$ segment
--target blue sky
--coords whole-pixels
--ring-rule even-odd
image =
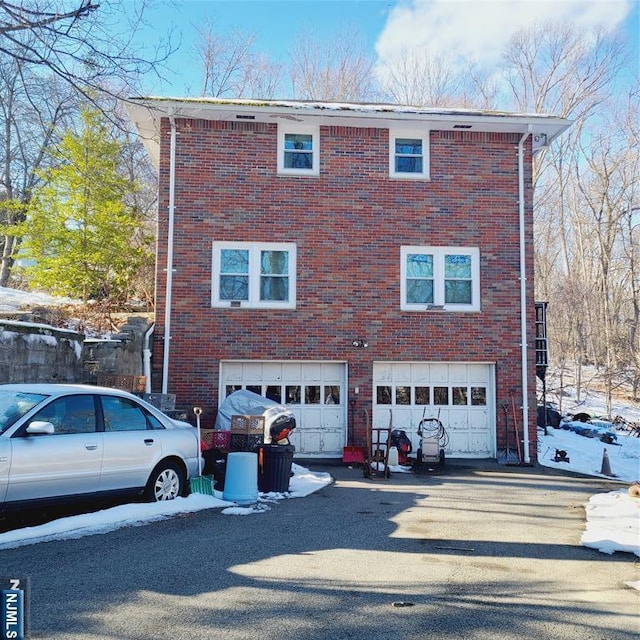
[[[173,27],[172,42],[181,46],[168,62],[168,68],[164,82],[150,78],[147,86],[141,87],[141,93],[170,96],[199,95],[200,81],[193,49],[198,25],[209,19],[220,33],[240,29],[257,35],[255,50],[286,63],[292,44],[302,32],[310,32],[329,41],[342,31],[357,33],[371,53],[381,64],[405,47],[427,49],[432,53],[491,64],[496,62],[500,51],[508,38],[516,29],[547,19],[566,19],[587,30],[599,23],[608,29],[621,29],[633,46],[636,69],[640,67],[638,43],[640,28],[640,0],[151,0],[152,4],[145,14],[149,24],[138,40],[148,46]]]

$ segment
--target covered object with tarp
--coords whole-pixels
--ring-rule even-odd
[[[246,390],[240,390],[232,393],[222,402],[218,410],[215,429],[227,431],[231,429],[232,417],[238,415],[262,416],[264,420],[264,443],[276,443],[287,438],[296,425],[294,414],[287,407],[253,392]]]

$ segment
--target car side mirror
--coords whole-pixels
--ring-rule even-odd
[[[55,433],[54,425],[50,422],[44,421],[32,421],[26,429],[26,433],[30,435],[51,435]]]

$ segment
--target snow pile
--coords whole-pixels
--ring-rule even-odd
[[[23,291],[5,287],[0,287],[0,312],[14,312],[26,308],[31,308],[35,306],[57,306],[69,304],[76,304],[79,302],[70,298],[62,297],[55,297],[43,292],[31,291]]]
[[[611,443],[604,443],[599,438],[578,433],[569,429],[547,427],[547,435],[540,429],[538,433],[538,460],[541,465],[591,476],[607,477],[627,482],[640,481],[640,439],[622,431],[615,432],[616,439]],[[602,473],[605,459],[605,451],[610,473]],[[555,458],[558,451],[566,453],[566,461]],[[588,423],[577,423],[584,427],[588,427]],[[569,426],[575,423],[560,423]]]
[[[584,546],[596,549],[601,552],[611,554],[617,551],[625,551],[640,556],[640,498],[632,497],[626,489],[602,494],[598,494],[592,497],[586,507],[586,529],[581,538],[581,542]]]
[[[43,542],[76,538],[96,534],[103,534],[127,526],[139,526],[152,522],[169,518],[177,515],[209,509],[221,508],[224,515],[248,515],[269,511],[271,504],[283,499],[305,497],[333,482],[333,478],[327,473],[315,473],[293,463],[292,468],[294,475],[290,481],[290,493],[261,493],[256,504],[248,506],[237,506],[235,503],[223,500],[221,492],[216,491],[214,496],[194,493],[186,497],[163,502],[124,504],[96,512],[77,515],[58,519],[41,525],[13,530],[0,534],[0,549],[8,549]]]
[[[138,526],[182,514],[231,504],[214,497],[197,494],[193,494],[185,498],[180,498],[170,501],[140,504],[136,503],[120,505],[92,513],[64,517],[41,525],[14,530],[0,534],[0,549],[14,548],[35,543],[83,537],[87,535],[102,534],[127,526]]]

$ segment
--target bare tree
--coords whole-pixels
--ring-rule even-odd
[[[621,219],[622,229],[622,252],[627,262],[628,299],[629,309],[627,321],[628,335],[623,344],[624,364],[632,387],[634,400],[640,400],[640,148],[640,91],[636,88],[630,95],[632,105],[628,111],[629,116],[624,122],[623,126],[632,142],[629,147],[630,168],[635,174],[628,177],[626,194],[627,204],[623,209]]]
[[[633,199],[624,213],[622,221],[623,225],[623,250],[629,265],[628,281],[631,295],[629,303],[630,309],[628,320],[628,336],[623,345],[622,351],[625,357],[625,368],[628,372],[627,377],[632,387],[633,399],[637,401],[640,397],[640,214],[640,207],[633,206]]]
[[[613,82],[624,61],[624,46],[616,37],[605,37],[602,32],[587,34],[570,24],[549,22],[518,31],[504,50],[501,63],[501,70],[510,98],[509,108],[522,112],[548,113],[575,120],[572,129],[552,146],[537,155],[533,179],[535,188],[537,230],[545,229],[553,234],[560,247],[561,266],[567,274],[569,262],[568,254],[571,243],[571,221],[563,219],[569,215],[571,175],[580,156],[580,138],[586,134],[613,91]]]
[[[357,32],[344,29],[332,41],[324,42],[308,31],[301,34],[296,40],[291,51],[289,72],[295,99],[306,100],[347,101],[362,101],[375,100],[379,95],[374,74],[374,61],[366,52]]]
[[[0,286],[7,286],[21,239],[17,230],[24,217],[31,194],[39,179],[39,172],[46,160],[45,150],[55,141],[56,126],[71,119],[77,105],[77,94],[66,85],[57,80],[33,72],[27,64],[17,59],[10,59],[0,62],[0,166],[2,170],[0,177]]]
[[[621,209],[624,187],[620,183],[620,172],[625,160],[612,146],[610,138],[602,136],[592,142],[589,148],[583,148],[582,156],[585,160],[585,167],[576,164],[576,186],[580,193],[583,205],[574,217],[576,233],[586,240],[581,249],[584,263],[590,253],[590,266],[593,272],[592,285],[596,294],[596,303],[593,307],[592,327],[601,333],[601,339],[592,342],[595,365],[602,365],[605,379],[609,414],[611,405],[612,377],[616,367],[614,346],[616,330],[619,326],[614,307],[616,303],[613,275],[614,255],[620,222]]]
[[[56,129],[62,125],[71,126],[80,102],[87,102],[102,110],[112,123],[118,123],[124,132],[130,127],[117,117],[112,104],[105,108],[105,97],[122,97],[126,91],[138,92],[136,81],[141,74],[157,72],[171,51],[168,41],[161,42],[149,58],[141,54],[133,44],[133,36],[143,22],[146,0],[125,6],[123,0],[68,0],[14,0],[0,3],[0,286],[7,286],[21,241],[18,226],[24,219],[26,209],[46,158],[45,149],[56,141]]]
[[[19,34],[26,31],[31,32],[35,30],[57,30],[68,24],[85,17],[98,9],[99,4],[90,0],[78,0],[76,4],[64,11],[57,10],[61,8],[50,2],[38,4],[31,2],[12,2],[4,1],[0,3],[0,10],[4,16],[0,26],[0,34],[7,37],[15,43],[20,42],[17,38]],[[30,45],[26,50],[34,50]]]
[[[196,56],[199,61],[202,72],[202,80],[201,95],[216,97],[246,97],[273,98],[278,90],[283,75],[282,66],[272,61],[267,56],[254,53],[256,34],[235,30],[225,35],[216,30],[214,23],[207,21],[197,29],[198,39],[195,49]]]
[[[620,38],[607,36],[601,31],[591,34],[585,33],[574,25],[564,22],[549,22],[518,31],[506,47],[502,56],[501,71],[511,95],[511,108],[521,112],[547,113],[572,119],[577,123],[569,135],[578,136],[583,124],[590,116],[597,115],[601,106],[612,96],[613,82],[624,63],[625,51],[623,42]],[[534,168],[534,185],[538,187],[538,177],[545,169],[546,149],[537,155],[537,164]],[[546,187],[555,188],[553,181],[548,181]],[[536,197],[546,197],[537,192]],[[562,158],[563,154],[555,156]]]
[[[129,119],[122,101],[111,99],[104,103],[103,110],[109,110],[118,121],[112,124],[111,136],[121,142],[119,161],[119,173],[137,187],[128,196],[125,202],[139,223],[130,239],[132,249],[148,248],[156,233],[157,217],[158,175],[139,135],[129,129]],[[151,310],[154,305],[155,255],[149,254],[146,260],[142,260],[132,278],[129,301],[135,298]]]
[[[520,111],[532,111],[538,113],[551,113],[580,120],[592,113],[611,95],[612,81],[624,62],[622,41],[599,32],[592,35],[585,33],[574,25],[564,22],[549,22],[517,32],[504,51],[501,66],[510,91],[513,102]]]
[[[459,68],[450,57],[432,54],[428,51],[404,50],[383,66],[379,71],[383,91],[394,103],[417,106],[495,108],[497,93],[497,86],[487,73],[476,67]]]
[[[581,378],[580,367],[586,362],[595,365],[605,383],[604,389],[610,410],[614,389],[625,382],[630,383],[636,395],[640,371],[638,353],[638,321],[640,314],[637,231],[640,220],[640,207],[636,207],[640,177],[640,160],[637,119],[638,111],[637,88],[626,103],[618,99],[602,112],[601,122],[586,129],[586,121],[575,129],[561,165],[554,153],[548,156],[557,172],[558,179],[555,197],[549,197],[543,205],[545,225],[539,226],[536,238],[536,275],[543,274],[536,284],[538,293],[543,289],[551,302],[549,316],[551,341],[570,345],[577,378]],[[575,317],[574,322],[567,322],[565,315]]]
[[[459,96],[461,84],[461,76],[450,58],[442,56],[431,56],[426,52],[409,51],[405,49],[390,62],[386,64],[383,71],[384,79],[384,88],[394,102],[399,104],[414,105],[446,106],[455,97]]]
[[[146,0],[130,3],[125,12],[123,0],[72,0],[65,2],[58,0],[17,0],[13,2],[0,1],[0,54],[6,59],[12,59],[29,66],[39,68],[69,84],[86,99],[95,104],[97,94],[106,92],[117,96],[136,88],[136,81],[143,74],[156,73],[172,51],[168,40],[160,40],[153,54],[149,57],[133,44],[133,36],[143,23]],[[122,25],[125,19],[128,23],[124,29]]]
[[[546,23],[517,33],[504,51],[501,67],[512,103],[511,108],[521,112],[550,113],[575,120],[572,129],[553,145],[537,155],[534,168],[535,206],[536,294],[549,301],[549,332],[552,343],[564,345],[564,357],[571,357],[576,366],[576,378],[580,384],[582,376],[581,368],[586,361],[603,367],[609,402],[618,365],[622,328],[625,324],[620,279],[620,214],[626,173],[630,157],[625,150],[629,143],[618,134],[621,130],[609,116],[617,100],[615,83],[626,60],[624,41],[616,35],[603,32],[587,33],[570,24]],[[573,321],[567,321],[566,314],[573,316]]]

